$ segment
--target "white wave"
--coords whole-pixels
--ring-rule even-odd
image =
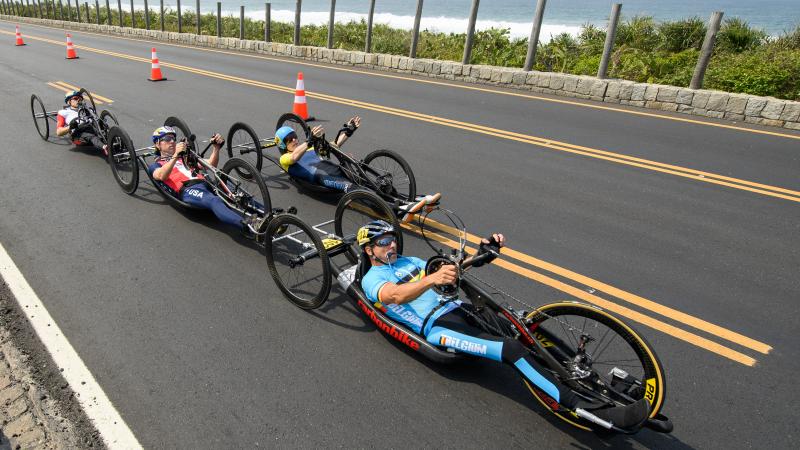
[[[468,20],[449,17],[422,17],[420,29],[446,33],[465,33],[468,25]],[[481,30],[492,28],[509,28],[511,38],[522,38],[530,36],[532,22],[518,22],[479,20],[476,23],[476,29]],[[375,13],[373,21],[377,24],[385,24],[395,28],[410,30],[414,23],[414,16],[403,16],[386,13]],[[540,42],[548,42],[552,37],[562,33],[577,35],[580,31],[581,26],[543,23],[540,38]],[[312,24],[316,25],[327,24],[329,19],[329,12],[319,11],[303,11],[301,15],[301,24]],[[368,15],[362,13],[344,12],[337,12],[334,20],[338,23],[366,20]],[[293,22],[295,14],[294,10],[272,10],[271,15],[272,21],[281,22]],[[245,12],[250,19],[264,20],[264,10]],[[224,15],[238,16],[240,11],[223,11]]]

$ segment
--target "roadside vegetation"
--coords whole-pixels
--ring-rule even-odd
[[[777,37],[771,37],[736,17],[725,20],[718,35],[714,53],[705,77],[704,88],[797,100],[800,100],[800,26]],[[608,76],[614,78],[687,87],[690,81],[706,31],[706,21],[697,17],[672,22],[657,22],[651,17],[637,16],[623,21],[619,24]],[[576,74],[595,75],[599,66],[606,34],[603,29],[587,23],[576,37],[565,33],[553,37],[548,43],[539,45],[534,70]],[[471,63],[522,68],[526,57],[528,39],[510,39],[508,29],[491,29],[476,32]],[[420,33],[417,57],[461,61],[465,39],[465,33],[443,33],[424,31]],[[408,55],[411,42],[411,32],[378,24],[373,27],[372,52]],[[365,45],[366,22],[337,23],[334,30],[335,47],[350,50],[363,50]],[[327,41],[327,25],[306,25],[301,28],[302,45],[325,46]],[[294,28],[292,23],[271,22],[271,37],[274,42],[292,43]],[[245,38],[258,40],[264,37],[264,20],[245,19]],[[239,16],[222,17],[222,35],[230,37],[239,37]],[[216,15],[204,13],[201,17],[202,34],[216,35]],[[196,21],[194,12],[185,12],[182,16],[183,32],[194,32]],[[165,30],[177,31],[177,11],[165,11]],[[152,29],[160,29],[160,15],[153,10],[150,21]],[[144,11],[136,11],[137,27],[144,27]],[[122,12],[126,26],[131,26],[130,13]],[[100,7],[101,24],[106,22],[106,10]],[[117,24],[117,15],[112,7],[112,23]],[[90,8],[91,22],[96,21],[94,8]]]

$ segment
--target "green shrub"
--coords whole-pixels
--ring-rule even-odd
[[[750,27],[748,23],[738,18],[734,18],[726,19],[717,36],[717,41],[715,47],[715,51],[720,52],[742,52],[746,50],[751,50],[766,42],[767,34],[762,30],[754,29]]]
[[[659,49],[671,52],[681,52],[688,49],[700,49],[702,45],[707,29],[704,21],[697,17],[688,19],[661,23],[658,28],[662,42]]]

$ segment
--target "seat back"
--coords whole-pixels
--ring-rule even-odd
[[[360,290],[361,282],[363,278],[372,266],[370,259],[366,252],[362,250],[358,260],[358,265],[355,274],[354,282]]]

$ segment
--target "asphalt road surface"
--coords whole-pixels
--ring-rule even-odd
[[[603,448],[787,448],[797,446],[794,378],[800,370],[797,353],[800,245],[800,135],[781,130],[720,122],[621,107],[609,110],[586,107],[599,104],[494,89],[474,90],[464,85],[321,64],[156,44],[167,82],[148,82],[151,43],[74,32],[79,60],[65,60],[64,31],[25,25],[26,47],[13,47],[13,23],[0,22],[0,123],[0,240],[144,447],[190,448],[323,447]],[[37,135],[30,116],[29,97],[36,92],[50,111],[63,105],[63,90],[47,83],[61,82],[86,88],[114,102],[97,106],[112,110],[138,146],[148,145],[150,133],[169,116],[181,116],[202,139],[243,120],[268,138],[280,113],[290,110],[297,71],[304,71],[311,112],[332,134],[354,113],[364,121],[345,149],[359,156],[379,147],[400,151],[412,165],[420,191],[444,193],[443,204],[459,213],[473,235],[503,231],[514,254],[503,256],[510,265],[481,269],[481,275],[534,305],[567,298],[608,303],[648,338],[666,367],[668,386],[665,412],[676,425],[671,436],[645,430],[634,436],[599,437],[566,426],[539,406],[512,370],[486,361],[443,367],[418,358],[382,334],[334,287],[330,300],[317,312],[303,312],[284,299],[270,278],[262,250],[216,222],[210,214],[180,211],[168,205],[144,178],[134,197],[120,191],[104,158],[56,138],[46,142]],[[280,181],[269,183],[273,206],[297,206],[301,218],[313,224],[333,217],[335,204]],[[409,237],[406,253],[428,256],[423,243]]]

